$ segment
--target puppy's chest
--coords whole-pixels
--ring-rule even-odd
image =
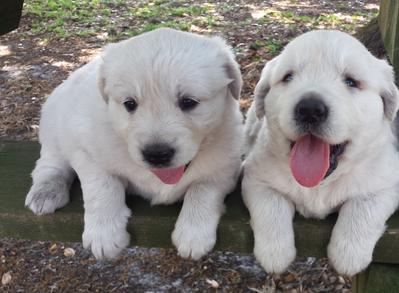
[[[188,187],[188,184],[186,184],[182,181],[177,184],[173,185],[169,185],[163,183],[153,176],[149,175],[150,176],[141,176],[141,178],[129,178],[129,182],[128,187],[129,193],[133,193],[141,196],[150,200],[152,204],[169,204],[174,202],[180,199],[185,193]]]
[[[305,217],[320,218],[324,218],[342,204],[345,198],[345,194],[329,184],[317,187],[318,188],[308,188],[302,187],[293,179],[287,170],[283,176],[274,177],[270,176],[273,179],[268,180],[269,185],[275,190],[278,191],[294,204],[297,211]]]
[[[297,211],[305,217],[318,218],[325,218],[329,214],[337,210],[342,203],[343,199],[338,196],[335,192],[328,190],[313,190],[313,191],[297,189],[296,192],[292,192],[287,195],[295,205]]]

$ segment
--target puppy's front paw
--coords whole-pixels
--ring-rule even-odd
[[[365,243],[356,243],[355,241],[348,239],[342,238],[340,239],[332,239],[328,247],[328,256],[331,263],[338,273],[343,274],[348,276],[352,276],[358,273],[366,268],[370,263],[372,259],[373,248],[371,248]]]
[[[121,230],[114,228],[100,226],[93,228],[85,229],[82,237],[83,241],[83,245],[86,249],[90,248],[94,256],[98,259],[112,259],[117,257],[122,251],[122,250],[128,246],[130,239],[129,235],[125,229],[121,229]]]
[[[261,241],[255,240],[254,254],[256,259],[260,262],[261,266],[269,273],[281,273],[285,271],[288,267],[294,260],[296,255],[296,249],[294,243],[289,241],[278,241],[267,239]]]
[[[101,218],[101,222],[97,222],[92,219],[90,221],[86,221],[84,231],[82,237],[84,248],[88,249],[90,248],[96,259],[112,259],[117,257],[122,251],[125,248],[129,245],[130,240],[130,236],[126,229],[127,222],[130,215],[130,210],[126,210],[125,213],[121,212],[118,218],[105,222]]]
[[[53,213],[55,210],[64,206],[68,203],[69,199],[69,193],[67,184],[61,180],[54,180],[39,183],[35,183],[31,188],[26,198],[25,202],[25,206],[31,209],[35,214],[40,215],[44,214]]]
[[[201,226],[195,226],[191,224],[187,223],[179,223],[179,220],[176,224],[175,229],[172,234],[172,242],[176,247],[180,256],[184,258],[190,258],[197,260],[206,254],[211,251],[216,241],[216,229],[205,225]]]

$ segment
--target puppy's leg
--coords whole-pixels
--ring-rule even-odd
[[[81,154],[74,159],[72,165],[76,171],[81,182],[84,202],[84,230],[82,238],[84,248],[90,248],[96,259],[111,258],[115,258],[129,243],[130,236],[126,230],[126,226],[131,213],[125,203],[125,187],[122,181],[116,177],[108,173],[94,163],[84,155]]]
[[[294,241],[293,218],[295,210],[294,205],[280,194],[263,184],[257,183],[244,177],[243,184],[243,198],[250,212],[251,220],[251,226],[254,232],[254,255],[268,273],[283,273],[295,258],[296,250]]]
[[[68,203],[69,199],[69,192],[70,186],[73,181],[75,175],[71,167],[64,161],[62,157],[51,152],[45,149],[42,149],[40,158],[37,162],[34,171],[32,172],[33,184],[25,200],[25,206],[29,207],[34,213],[39,215],[43,214],[52,213],[57,209],[62,207]]]
[[[385,222],[395,210],[398,204],[397,190],[384,193],[377,196],[372,195],[366,198],[357,198],[347,201],[340,209],[338,219],[333,230],[331,239],[328,248],[328,253],[329,259],[332,264],[339,273],[351,276],[361,271],[367,267],[372,259],[372,254],[376,243],[383,233],[385,229]]]
[[[183,206],[176,223],[175,228],[172,234],[172,241],[177,248],[179,255],[185,258],[190,257],[194,259],[198,259],[210,251],[213,247],[216,241],[216,232],[218,223],[224,209],[223,203],[225,195],[210,183],[201,183],[192,185],[185,194]]]

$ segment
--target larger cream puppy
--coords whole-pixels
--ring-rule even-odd
[[[339,210],[339,216],[332,233],[328,251],[329,259],[338,272],[352,276],[363,269],[371,262],[373,249],[385,228],[385,222],[398,206],[399,196],[399,158],[391,125],[398,108],[398,91],[394,83],[392,68],[387,63],[372,56],[360,42],[345,33],[334,31],[314,31],[302,35],[287,45],[282,54],[268,63],[264,69],[255,91],[255,101],[249,112],[246,126],[247,144],[251,150],[244,166],[243,193],[245,202],[250,211],[255,240],[254,254],[268,272],[282,272],[294,260],[296,253],[292,220],[296,210],[306,217],[323,218],[330,213]]]
[[[129,235],[125,229],[131,213],[125,202],[125,192],[126,188],[147,198],[154,204],[164,203],[168,204],[184,198],[183,206],[175,226],[172,239],[181,256],[197,259],[212,249],[215,243],[217,225],[223,210],[224,196],[234,188],[239,173],[242,135],[242,118],[237,101],[241,87],[241,75],[231,51],[221,39],[204,37],[168,29],[160,29],[106,47],[102,56],[95,59],[75,72],[53,92],[43,107],[40,128],[41,156],[32,174],[33,185],[26,199],[26,204],[36,215],[51,213],[67,204],[69,197],[69,187],[76,173],[81,182],[85,209],[84,219],[83,246],[90,248],[97,258],[114,258],[129,242]]]

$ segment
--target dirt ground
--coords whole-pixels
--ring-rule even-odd
[[[339,29],[352,34],[374,17],[378,11],[378,1],[339,1],[310,0],[306,1],[286,0],[252,1],[237,0],[220,2],[216,1],[100,1],[99,7],[106,10],[108,15],[98,15],[87,22],[80,22],[72,18],[64,20],[59,26],[53,25],[56,21],[49,12],[46,19],[32,8],[36,0],[25,2],[25,9],[19,30],[0,37],[0,140],[37,140],[40,108],[46,98],[72,71],[86,63],[108,42],[121,40],[130,35],[150,29],[149,24],[173,26],[178,16],[178,23],[186,23],[188,31],[206,34],[219,34],[233,47],[245,81],[240,104],[244,112],[250,104],[254,88],[265,62],[278,54],[287,42],[303,32],[315,29]],[[78,243],[56,243],[0,239],[0,275],[2,279],[1,292],[189,292],[193,291],[230,292],[350,292],[350,279],[337,275],[325,259],[310,258],[297,260],[286,273],[279,276],[266,275],[251,255],[236,254],[228,252],[214,252],[197,262],[179,259],[175,250],[148,248],[131,248],[116,262],[98,262]],[[185,12],[176,16],[164,12],[157,14],[153,12],[177,7],[205,7],[202,12]],[[66,257],[63,250],[68,247],[74,249],[76,255]],[[129,17],[132,10],[136,15]],[[113,19],[104,23],[104,19]]]
[[[182,260],[173,249],[143,248],[137,247],[129,248],[120,258],[113,262],[101,261],[96,261],[89,251],[82,249],[81,244],[67,243],[36,242],[19,240],[3,239],[0,244],[0,275],[7,276],[9,283],[0,287],[1,292],[160,292],[255,292],[262,293],[285,292],[350,292],[349,280],[333,273],[325,259],[319,260],[311,257],[296,261],[287,272],[279,276],[267,275],[251,255],[237,254],[229,252],[212,252],[200,261]]]

